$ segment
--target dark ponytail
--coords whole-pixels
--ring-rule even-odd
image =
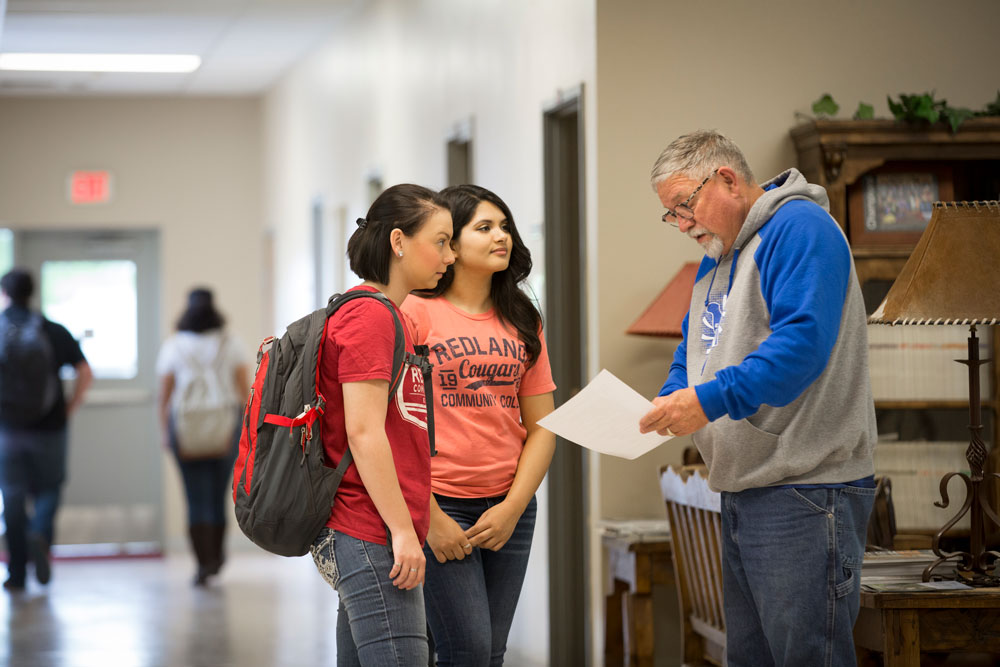
[[[349,239],[347,253],[351,270],[362,279],[388,285],[391,254],[390,234],[395,229],[399,229],[408,237],[415,236],[431,214],[438,210],[448,210],[448,202],[433,190],[414,184],[399,184],[386,189],[372,204],[365,218],[358,220],[358,227]]]

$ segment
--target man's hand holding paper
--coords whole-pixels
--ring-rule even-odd
[[[653,399],[654,407],[642,417],[639,423],[640,432],[644,434],[655,431],[660,435],[675,436],[687,435],[696,431],[707,424],[708,420],[693,388],[688,387],[677,391],[667,396],[659,396]]]

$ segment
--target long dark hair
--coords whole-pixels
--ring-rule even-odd
[[[480,203],[485,201],[495,205],[503,214],[507,221],[512,244],[508,268],[493,274],[490,293],[496,312],[501,322],[509,323],[515,328],[527,354],[527,367],[533,365],[542,351],[539,333],[541,326],[541,315],[519,285],[527,278],[532,267],[531,254],[518,233],[512,213],[503,200],[494,193],[479,186],[467,184],[448,187],[439,193],[449,202],[453,223],[453,240],[457,240],[464,226],[471,222]],[[445,274],[439,281],[435,289],[418,291],[413,293],[425,298],[437,297],[445,293],[453,283],[455,274],[453,266],[449,266]]]
[[[448,203],[436,192],[422,186],[411,184],[397,184],[383,191],[371,205],[366,218],[358,219],[358,227],[349,239],[347,253],[351,270],[362,279],[386,285],[389,281],[391,252],[390,236],[392,231],[398,228],[408,237],[415,235],[430,216],[439,210],[448,210]]]
[[[215,329],[220,329],[226,321],[219,311],[215,308],[212,291],[207,288],[201,287],[192,289],[188,296],[188,304],[178,321],[176,327],[178,331],[188,331],[196,333],[201,333]]]

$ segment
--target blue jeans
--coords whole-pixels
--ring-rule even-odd
[[[0,489],[3,495],[6,533],[9,555],[9,577],[16,582],[24,582],[28,557],[28,533],[42,537],[46,545],[51,545],[54,539],[54,521],[61,495],[61,488],[66,476],[67,431],[63,429],[53,431],[0,429]],[[30,497],[33,505],[33,514],[29,517],[26,506]]]
[[[394,586],[389,576],[394,560],[390,546],[364,541],[324,527],[311,548],[313,559],[321,575],[339,594],[340,601],[336,630],[338,667],[428,667],[428,650],[422,587],[406,591]]]
[[[536,516],[536,499],[532,498],[517,524],[508,542],[498,551],[476,548],[464,559],[438,563],[429,546],[424,545],[427,561],[425,597],[428,620],[436,651],[438,667],[498,666],[503,664],[507,639],[521,590],[529,557]],[[486,510],[502,501],[505,497],[489,498],[455,498],[435,495],[439,506],[464,529],[471,527]]]
[[[860,575],[868,519],[874,500],[875,489],[849,487],[841,488],[762,488],[722,494],[723,585],[728,659],[729,667],[810,666],[838,667],[856,664],[852,631],[859,609]]]

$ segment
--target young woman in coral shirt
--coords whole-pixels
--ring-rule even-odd
[[[402,307],[413,327],[416,343],[429,346],[432,365],[437,454],[431,462],[431,517],[426,546],[425,606],[439,666],[502,665],[509,631],[526,570],[536,515],[535,493],[548,468],[555,448],[555,437],[536,423],[553,409],[553,384],[539,313],[519,286],[531,269],[531,255],[519,236],[508,206],[492,192],[474,185],[449,187],[441,192],[452,208],[454,262],[435,289],[409,296]]]

